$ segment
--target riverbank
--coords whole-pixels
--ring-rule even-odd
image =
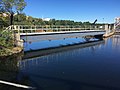
[[[18,47],[14,47],[10,48],[1,48],[0,51],[0,57],[9,56],[14,54],[21,53],[23,49],[24,48]]]
[[[14,54],[22,52],[23,48],[21,47],[14,47],[16,46],[15,43],[15,42],[12,32],[10,32],[0,29],[0,57],[13,55]]]

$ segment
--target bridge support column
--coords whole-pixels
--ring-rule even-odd
[[[105,29],[106,31],[109,30],[109,25],[107,24],[105,24]]]
[[[22,47],[23,49],[23,43],[24,43],[22,39],[20,39],[20,34],[19,33],[15,33],[14,38],[14,42],[15,46]]]
[[[105,24],[105,28],[106,32],[103,36],[104,37],[108,37],[114,34],[114,25],[110,24]]]

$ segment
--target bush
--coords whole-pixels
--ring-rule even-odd
[[[0,30],[0,46],[3,47],[8,48],[13,47],[13,42],[12,33],[10,32],[5,32],[7,31]]]

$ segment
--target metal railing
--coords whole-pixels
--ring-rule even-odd
[[[58,25],[12,25],[8,27],[7,26],[6,30],[11,30],[17,32],[24,33],[28,32],[26,33],[40,32],[51,32],[66,31],[74,31],[89,30],[104,30],[104,29],[99,27],[97,28],[93,28],[92,26],[86,27],[82,28],[84,27],[78,26],[74,26],[68,25],[64,26]]]

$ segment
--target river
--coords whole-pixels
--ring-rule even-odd
[[[52,53],[42,55],[35,57],[25,58],[27,54],[23,53],[8,57],[1,57],[0,60],[0,80],[6,81],[14,83],[18,83],[20,84],[29,86],[34,87],[38,90],[120,90],[120,39],[120,35],[115,35],[105,39],[101,42],[97,44],[93,45],[89,45],[85,47],[80,47],[74,48]],[[70,38],[72,39],[58,40],[48,41],[44,41],[44,43],[46,43],[50,42],[50,47],[57,46],[58,46],[58,42],[62,42],[62,45],[70,44],[74,42],[77,43],[85,40],[76,38]],[[31,49],[38,49],[38,47],[45,48],[47,47],[45,46],[39,42],[39,44],[34,44],[37,42],[29,42],[24,44],[27,46],[24,50],[27,51]],[[18,88],[16,87],[3,84],[0,83],[0,90],[22,90],[22,88]],[[55,43],[53,46],[53,42]],[[28,54],[31,52],[27,52]]]

